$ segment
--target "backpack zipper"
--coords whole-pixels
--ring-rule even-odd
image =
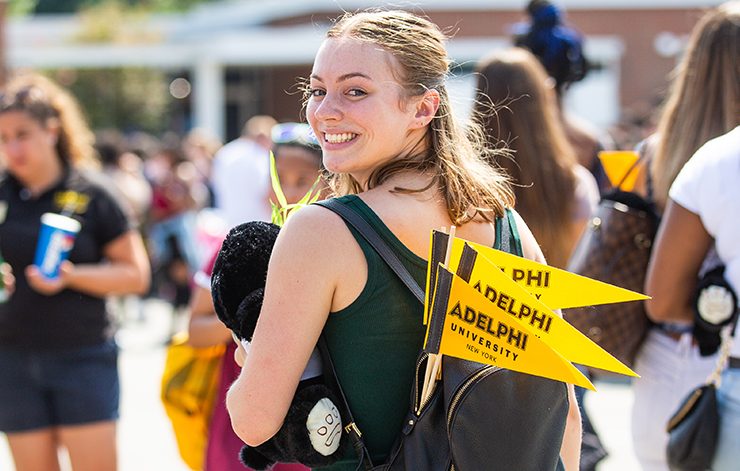
[[[450,429],[453,416],[460,401],[460,400],[470,386],[471,386],[476,382],[486,376],[502,369],[496,366],[488,365],[471,376],[458,390],[453,397],[453,398],[448,409],[447,420],[447,428]]]
[[[419,381],[421,365],[424,361],[428,359],[428,353],[424,352],[417,361],[415,371],[414,396],[414,403],[415,407],[414,409],[417,416],[419,416],[424,407],[428,404],[433,396],[434,389],[432,389],[432,394],[429,394],[428,398],[422,403],[418,402],[420,401]],[[433,388],[436,386],[432,386]]]
[[[476,382],[484,377],[502,369],[502,368],[490,365],[488,365],[477,372],[467,380],[465,382],[458,390],[453,397],[453,398],[448,409],[447,420],[447,426],[448,434],[451,427],[452,418],[460,401],[466,390]],[[452,450],[450,446],[450,460],[451,462],[449,471],[455,471],[455,466],[453,461]]]

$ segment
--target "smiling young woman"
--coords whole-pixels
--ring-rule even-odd
[[[354,208],[380,233],[415,279],[423,286],[431,229],[455,224],[458,236],[491,246],[495,241],[494,221],[508,212],[515,202],[506,177],[487,164],[483,157],[491,152],[480,145],[480,131],[460,126],[453,115],[445,84],[450,64],[439,27],[425,19],[404,11],[374,11],[345,15],[329,31],[316,56],[307,95],[306,114],[323,152],[323,161],[338,201]],[[271,257],[262,311],[243,370],[229,392],[227,403],[235,431],[249,445],[259,445],[280,429],[298,382],[323,329],[337,373],[374,462],[386,460],[407,412],[416,358],[424,338],[421,305],[369,245],[338,216],[322,207],[310,206],[294,214],[281,231]],[[580,427],[574,399],[561,454],[568,469],[577,469]],[[525,257],[545,261],[530,231],[517,215]],[[351,450],[332,470],[356,469],[358,461]]]

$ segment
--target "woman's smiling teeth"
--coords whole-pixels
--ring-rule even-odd
[[[325,140],[330,143],[342,143],[350,141],[354,139],[358,135],[354,133],[347,133],[333,134],[325,133],[324,136]]]

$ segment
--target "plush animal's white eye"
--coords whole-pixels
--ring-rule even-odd
[[[330,399],[326,398],[321,398],[311,410],[307,418],[306,424],[309,434],[309,438],[314,449],[323,456],[328,456],[335,452],[339,447],[342,428],[341,420],[336,407]]]

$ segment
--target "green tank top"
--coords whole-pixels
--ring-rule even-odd
[[[354,228],[347,225],[364,253],[368,268],[367,283],[357,299],[344,309],[330,314],[324,329],[325,336],[335,364],[336,373],[356,422],[362,434],[374,463],[379,464],[386,460],[397,437],[408,410],[416,360],[423,343],[426,328],[422,323],[423,307],[378,254]],[[336,200],[351,207],[365,219],[390,247],[420,286],[425,286],[427,262],[412,252],[399,241],[375,213],[357,195],[347,195]],[[321,469],[325,471],[354,471],[358,461],[354,449],[348,445],[344,458],[338,463]],[[509,210],[509,224],[513,226],[511,247],[521,247]],[[496,219],[496,248],[500,247],[500,220]]]

